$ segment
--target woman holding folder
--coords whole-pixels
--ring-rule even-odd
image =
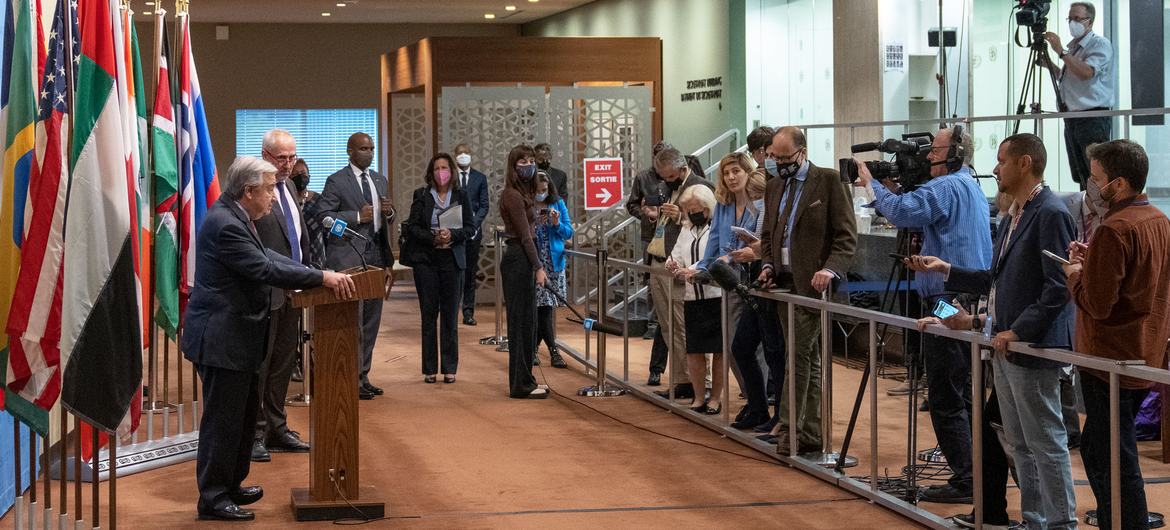
[[[422,369],[425,383],[436,383],[438,371],[444,374],[444,383],[455,383],[458,364],[458,347],[457,326],[461,300],[463,272],[468,265],[465,259],[464,242],[474,234],[473,216],[468,198],[453,175],[455,162],[448,153],[439,153],[430,160],[425,175],[426,185],[415,190],[409,216],[403,227],[402,263],[412,267],[421,313],[421,335]]]

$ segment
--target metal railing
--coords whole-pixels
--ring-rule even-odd
[[[728,425],[727,388],[728,370],[724,370],[724,412],[720,418],[696,413],[674,402],[675,375],[672,363],[668,362],[669,398],[660,397],[646,387],[630,381],[628,327],[623,325],[622,371],[620,375],[607,370],[597,374],[598,378],[623,387],[630,393],[807,473],[890,509],[918,523],[937,528],[952,528],[950,521],[880,489],[877,458],[879,454],[878,375],[878,351],[877,328],[879,324],[917,331],[917,321],[910,318],[774,290],[753,291],[753,295],[787,304],[786,330],[794,329],[796,307],[820,312],[821,321],[821,370],[826,381],[831,381],[833,341],[831,322],[835,316],[846,316],[868,325],[868,376],[865,393],[869,400],[869,474],[867,482],[848,476],[835,466],[826,465],[826,455],[833,455],[832,426],[832,383],[822,386],[822,453],[810,456],[797,454],[795,385],[787,383],[790,456],[778,456],[774,447]],[[1107,374],[1109,387],[1110,427],[1111,511],[1113,528],[1120,528],[1120,444],[1118,408],[1121,376],[1170,385],[1170,370],[1146,366],[1139,361],[1117,361],[1059,348],[1036,348],[1017,342],[1008,346],[1010,352],[1066,363]],[[982,526],[982,426],[985,390],[981,349],[991,347],[991,338],[975,331],[955,331],[935,324],[926,328],[925,333],[969,343],[971,363],[973,491],[977,528]],[[574,250],[565,253],[571,261],[595,265],[598,274],[625,273],[626,282],[636,272],[659,276],[671,276],[665,269]],[[599,335],[586,332],[584,356],[562,342],[563,351],[585,365],[587,372],[607,365],[604,359],[591,359],[590,339],[605,340]],[[795,374],[795,335],[787,332],[787,375]],[[730,327],[727,322],[725,296],[723,338],[725,365],[730,355]],[[667,318],[663,324],[668,344],[673,344],[672,318]],[[599,297],[598,315],[605,315],[606,301]],[[672,288],[668,293],[667,305],[675,303]]]
[[[699,159],[705,169],[705,177],[711,177],[717,168],[718,162],[723,156],[732,151],[739,145],[740,133],[738,129],[730,129],[717,136],[706,144],[693,152],[692,155]]]

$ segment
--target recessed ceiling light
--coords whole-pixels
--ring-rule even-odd
[[[496,18],[495,14],[491,13],[486,13],[484,16],[485,19],[494,19]]]
[[[155,4],[155,2],[151,2],[149,1],[144,3],[146,4],[144,5],[149,6],[154,6]]]
[[[150,15],[154,14],[150,11],[146,11],[141,14],[145,15]]]
[[[505,7],[506,12],[507,11],[514,11],[517,9],[515,5],[509,5]]]
[[[336,6],[339,7],[345,7],[348,5],[344,3],[337,3]]]
[[[536,3],[540,0],[527,0],[531,3]]]
[[[331,13],[327,12],[322,12],[320,16],[327,17],[331,16]]]

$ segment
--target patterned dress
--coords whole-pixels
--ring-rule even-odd
[[[535,229],[536,237],[535,244],[543,267],[546,273],[547,279],[544,287],[537,286],[536,291],[538,307],[557,307],[559,303],[550,290],[550,288],[562,297],[567,294],[565,271],[553,272],[553,268],[551,248],[551,238],[555,236],[551,227],[546,224],[540,224]]]

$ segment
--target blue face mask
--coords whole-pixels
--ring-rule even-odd
[[[777,165],[774,159],[770,158],[766,158],[764,163],[765,169],[768,174],[773,177],[779,177],[779,170]]]
[[[517,165],[515,168],[518,177],[524,180],[529,180],[535,175],[536,167],[533,163],[528,165]]]
[[[546,192],[544,193],[537,193],[535,196],[536,201],[540,202],[544,202],[547,198],[548,197],[548,193]]]

